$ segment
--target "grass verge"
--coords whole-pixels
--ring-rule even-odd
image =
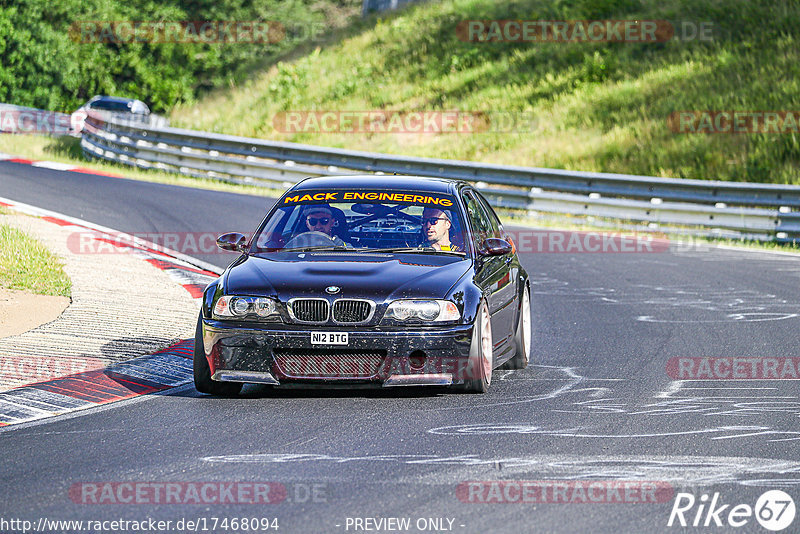
[[[39,242],[18,229],[4,224],[0,224],[0,286],[8,289],[29,291],[37,294],[69,297],[71,292],[71,282],[63,270],[63,263]]]

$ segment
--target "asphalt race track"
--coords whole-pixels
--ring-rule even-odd
[[[727,525],[728,513],[738,503],[753,506],[764,491],[778,488],[800,499],[800,403],[797,380],[673,380],[675,358],[800,358],[800,260],[788,256],[700,247],[679,247],[668,253],[522,253],[523,263],[533,278],[534,366],[522,371],[496,371],[488,395],[459,395],[427,390],[274,392],[251,385],[236,399],[204,397],[189,386],[0,432],[0,516],[24,519],[141,520],[204,520],[208,532],[213,518],[278,518],[279,532],[356,532],[399,524],[363,519],[411,518],[408,531],[499,532],[684,532],[678,525],[667,526],[677,492],[714,497],[729,508],[719,515],[725,526],[688,527],[689,532],[767,532],[752,516],[742,529]],[[0,195],[130,233],[253,231],[271,200],[1,163]],[[80,484],[120,482],[270,482],[279,502],[268,504],[83,504]],[[469,502],[487,497],[493,484],[467,485],[462,482],[499,481],[600,481],[610,488],[614,481],[648,481],[671,489],[667,497],[645,502],[584,502],[569,489],[567,502]],[[199,257],[222,267],[235,256],[216,252]],[[685,513],[688,523],[695,520],[697,505]],[[797,531],[800,519],[784,532]]]

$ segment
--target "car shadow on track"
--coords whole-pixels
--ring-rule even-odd
[[[387,388],[383,389],[375,388],[362,388],[341,386],[337,387],[324,387],[320,386],[308,387],[295,387],[283,389],[268,386],[252,384],[246,384],[239,395],[226,398],[231,399],[239,398],[246,399],[273,398],[278,399],[297,399],[306,398],[310,399],[329,398],[333,399],[342,398],[373,398],[377,399],[384,398],[432,398],[448,395],[452,393],[444,388],[417,387]],[[224,397],[201,394],[192,388],[186,390],[170,393],[170,395],[206,399],[219,399]]]

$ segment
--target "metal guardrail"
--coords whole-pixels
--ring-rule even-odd
[[[344,175],[359,172],[429,176],[465,180],[475,183],[495,206],[523,210],[640,221],[653,227],[670,226],[702,227],[712,234],[724,230],[782,240],[800,239],[800,186],[675,179],[485,164],[465,161],[407,157],[256,139],[175,128],[154,128],[116,119],[102,121],[89,117],[80,144],[87,155],[134,166],[232,182],[275,187],[286,187],[307,176]]]

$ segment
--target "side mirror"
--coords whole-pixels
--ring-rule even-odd
[[[482,242],[482,249],[480,250],[480,254],[486,256],[498,256],[511,253],[513,249],[511,244],[505,240],[497,238],[488,238]]]
[[[218,247],[223,250],[238,252],[243,252],[246,250],[247,242],[246,236],[240,233],[233,232],[224,234],[218,237],[216,242]]]

